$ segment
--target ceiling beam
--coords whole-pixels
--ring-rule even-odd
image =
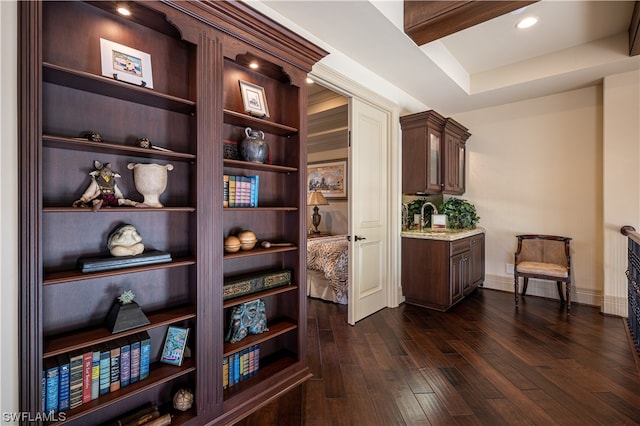
[[[635,56],[640,54],[640,1],[636,1],[632,15],[631,21],[629,29],[629,56]]]
[[[426,1],[404,0],[404,32],[419,46],[446,36],[526,6],[536,2],[524,0],[506,1]]]

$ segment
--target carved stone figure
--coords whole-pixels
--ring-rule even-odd
[[[123,194],[117,185],[116,180],[120,175],[112,170],[110,163],[104,164],[96,160],[94,163],[95,170],[90,173],[91,179],[91,183],[80,198],[73,202],[73,207],[92,207],[93,211],[97,211],[103,206],[108,206],[113,207],[120,206],[149,207],[143,203],[139,203],[125,198]]]
[[[111,254],[115,257],[137,255],[144,251],[144,245],[142,242],[142,238],[134,226],[129,224],[125,224],[117,228],[109,237],[107,244]]]

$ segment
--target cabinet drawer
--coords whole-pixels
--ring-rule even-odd
[[[471,238],[463,238],[465,239],[458,240],[451,242],[450,247],[450,255],[453,256],[470,250],[471,246]]]

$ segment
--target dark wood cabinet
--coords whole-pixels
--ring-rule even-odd
[[[450,118],[446,118],[434,111],[428,111],[401,117],[403,162],[402,183],[402,191],[406,194],[445,194],[460,195],[465,192],[466,142],[470,135],[466,128]]]
[[[21,213],[20,280],[21,338],[20,411],[42,413],[42,365],[58,356],[147,332],[151,339],[150,377],[64,412],[69,424],[100,424],[151,401],[169,411],[175,390],[189,387],[196,394],[192,409],[174,413],[173,424],[231,423],[311,376],[304,362],[306,326],[305,281],[306,199],[306,73],[326,53],[240,2],[127,2],[132,10],[129,18],[116,14],[113,2],[20,2],[20,151]],[[122,176],[116,180],[125,197],[141,202],[128,163],[172,164],[167,186],[160,199],[164,208],[110,207],[97,210],[71,207],[88,185],[94,160],[107,163]],[[138,229],[146,248],[170,252],[171,262],[90,273],[81,273],[76,264],[78,257],[108,254],[105,241],[114,228],[127,222]],[[154,87],[137,86],[101,74],[101,38],[150,54]],[[269,331],[232,344],[223,342],[229,311],[233,306],[262,297],[267,306]],[[223,300],[223,285],[227,277],[277,268],[291,270],[294,283],[285,288],[268,290],[232,300]],[[103,323],[111,306],[124,289],[133,291],[150,324],[113,335]],[[223,209],[223,174],[260,175],[260,208]],[[223,158],[223,140],[241,141],[246,126],[264,132],[270,147],[270,161],[266,165]],[[260,349],[260,371],[239,385],[223,391],[223,357],[257,345]],[[168,326],[189,327],[191,356],[179,367],[158,362]],[[224,254],[223,238],[240,229],[251,229],[262,239],[293,242],[292,246]],[[270,114],[263,118],[250,117],[244,110],[239,84],[240,79],[263,87]],[[103,142],[89,141],[83,135],[90,130],[101,134]],[[146,136],[157,149],[138,147],[136,140]]]
[[[474,290],[484,281],[484,233],[451,241],[434,239],[402,237],[402,287],[406,302],[412,304],[438,310],[445,311],[460,301]]]

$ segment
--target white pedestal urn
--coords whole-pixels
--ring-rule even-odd
[[[133,170],[134,178],[134,183],[137,191],[144,196],[144,204],[150,207],[156,207],[160,208],[164,205],[160,203],[159,198],[166,188],[167,184],[167,172],[173,170],[173,165],[169,164],[164,165],[151,163],[150,164],[136,163],[128,163],[128,169]]]

